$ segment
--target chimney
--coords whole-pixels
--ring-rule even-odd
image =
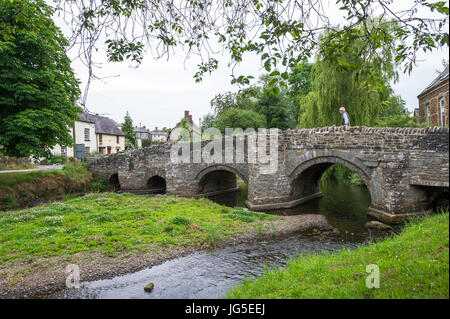
[[[155,127],[155,131],[159,130],[158,129],[158,127]]]
[[[185,110],[185,115],[183,116],[187,119],[189,119],[189,111],[187,110]]]

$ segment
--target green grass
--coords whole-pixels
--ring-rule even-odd
[[[236,287],[227,294],[227,298],[408,298],[449,298],[449,211],[409,223],[397,237],[387,239],[381,242],[360,247],[354,250],[345,249],[334,253],[323,253],[305,256],[289,261],[286,268],[266,270],[264,275],[253,280],[246,279],[243,284]],[[374,288],[370,289],[366,287],[366,279],[368,275],[365,268],[370,264],[378,265],[380,272],[380,288]]]
[[[63,203],[55,203],[22,210],[5,212],[0,215],[0,264],[22,262],[40,257],[71,255],[80,252],[97,252],[106,256],[115,257],[122,253],[126,253],[153,250],[162,250],[169,246],[186,246],[207,243],[212,245],[230,236],[246,232],[260,220],[276,219],[276,217],[260,213],[248,213],[252,220],[238,217],[247,216],[238,209],[225,208],[206,199],[188,199],[171,196],[153,197],[126,194],[106,193],[97,193],[69,200]]]

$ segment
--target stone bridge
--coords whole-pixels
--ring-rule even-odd
[[[123,152],[106,156],[88,158],[87,167],[95,176],[107,178],[123,190],[143,190],[151,188],[161,188],[168,194],[183,196],[201,196],[210,195],[236,188],[236,175],[240,176],[248,185],[248,199],[246,203],[249,208],[255,210],[265,210],[279,208],[289,208],[320,196],[319,183],[321,176],[327,168],[336,163],[342,164],[358,174],[362,179],[370,192],[371,204],[367,213],[376,218],[389,223],[394,223],[410,216],[429,212],[431,204],[439,192],[449,187],[449,129],[441,127],[419,128],[395,128],[333,127],[279,131],[271,136],[278,140],[276,172],[266,173],[261,170],[262,165],[259,161],[262,155],[261,149],[256,153],[257,161],[248,161],[248,136],[244,138],[245,142],[244,153],[245,160],[241,163],[225,163],[226,161],[187,163],[171,161],[171,144],[155,145],[147,148]],[[195,146],[211,154],[218,151],[208,145],[209,141],[189,143],[191,160],[195,155]],[[236,136],[232,141],[234,157],[240,155]],[[267,151],[269,146],[270,133],[267,133]],[[222,148],[227,143],[223,139]]]

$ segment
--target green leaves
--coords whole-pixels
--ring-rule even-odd
[[[131,149],[136,147],[137,139],[136,133],[134,130],[134,126],[131,118],[127,110],[125,117],[124,118],[124,122],[121,127],[122,132],[125,134],[125,139],[126,149]]]
[[[113,62],[120,62],[125,60],[130,60],[138,63],[139,65],[142,61],[143,57],[143,50],[144,46],[140,41],[134,42],[128,42],[124,39],[114,40],[109,39],[104,42],[107,44],[108,50],[107,48],[108,61]]]
[[[75,105],[80,95],[79,82],[75,77],[70,66],[70,62],[65,53],[67,41],[51,19],[53,10],[41,0],[34,1],[16,0],[14,1],[0,1],[0,143],[8,155],[21,157],[33,155],[38,156],[45,156],[55,144],[69,145],[73,142],[69,130],[81,109]]]

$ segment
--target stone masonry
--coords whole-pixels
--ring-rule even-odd
[[[118,177],[121,189],[130,190],[139,190],[146,189],[148,180],[155,175],[166,180],[166,193],[182,196],[194,196],[235,187],[235,175],[239,175],[248,185],[249,191],[247,205],[250,209],[263,210],[285,207],[291,207],[320,196],[319,181],[322,174],[331,164],[339,163],[358,173],[365,183],[371,195],[371,204],[367,213],[385,222],[393,223],[413,215],[427,213],[433,200],[442,189],[449,187],[449,129],[442,127],[420,128],[382,128],[358,127],[331,127],[278,131],[278,160],[276,172],[271,174],[264,174],[260,169],[261,163],[204,163],[171,163],[171,144],[156,145],[143,149],[128,151],[106,156],[88,158],[87,168],[96,176],[107,178]],[[201,141],[201,148],[205,149],[211,141]],[[192,159],[195,143],[191,143],[190,151]],[[246,139],[244,155],[245,160],[248,151]]]

